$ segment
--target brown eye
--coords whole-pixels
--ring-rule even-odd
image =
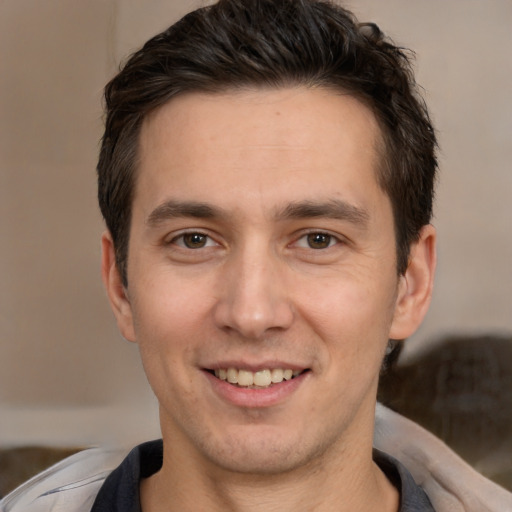
[[[307,235],[307,243],[310,248],[315,249],[323,249],[328,248],[331,244],[333,236],[325,233],[311,233]]]
[[[193,249],[204,248],[207,244],[208,238],[206,235],[199,233],[190,233],[182,235],[183,245],[188,248]]]

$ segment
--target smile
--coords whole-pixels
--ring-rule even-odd
[[[242,369],[230,368],[218,369],[214,371],[215,376],[219,379],[239,387],[250,388],[267,388],[275,384],[290,380],[302,373],[302,370],[283,369],[279,368],[269,369],[265,369],[254,372]]]

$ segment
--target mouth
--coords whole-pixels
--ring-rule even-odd
[[[250,389],[264,389],[272,387],[285,381],[291,380],[311,370],[308,369],[300,370],[294,370],[287,368],[283,368],[263,369],[255,372],[243,369],[231,368],[223,368],[212,370],[206,370],[220,380],[228,383],[236,387]]]

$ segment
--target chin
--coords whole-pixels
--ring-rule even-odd
[[[328,442],[310,443],[304,442],[303,437],[297,440],[292,437],[289,431],[282,435],[265,435],[260,432],[247,436],[232,436],[217,445],[209,444],[203,447],[203,453],[214,465],[227,471],[243,474],[248,474],[265,476],[286,473],[311,464],[315,459],[319,459],[328,447]]]
[[[283,474],[290,472],[299,467],[303,466],[304,462],[301,457],[297,457],[297,454],[282,453],[281,451],[271,453],[253,452],[246,450],[243,454],[228,456],[214,456],[211,461],[218,467],[233,473],[260,476],[265,476]]]

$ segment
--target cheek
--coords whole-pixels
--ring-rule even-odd
[[[153,342],[164,341],[170,338],[175,342],[187,339],[187,333],[195,328],[198,328],[211,307],[212,297],[206,292],[211,289],[207,283],[191,279],[185,279],[169,273],[161,272],[155,274],[155,278],[141,283],[135,291],[132,307],[134,318],[135,329],[138,336],[138,341],[145,343],[148,337]]]
[[[134,329],[143,365],[149,381],[157,396],[161,394],[158,390],[164,386],[174,388],[188,389],[189,369],[193,366],[198,338],[204,331],[201,327],[202,303],[195,297],[177,290],[169,293],[166,286],[155,286],[144,288],[148,292],[137,295],[137,299],[133,304]]]
[[[312,287],[310,283],[306,283],[296,297],[302,296],[297,305],[303,316],[307,318],[320,329],[340,329],[340,332],[351,330],[361,333],[371,330],[382,330],[389,327],[393,315],[396,296],[396,280],[381,281],[374,275],[367,279],[345,275],[343,276],[336,276],[317,282]]]
[[[167,304],[162,300],[150,311],[151,315],[139,311],[139,318],[136,314],[135,328],[142,364],[149,383],[160,403],[167,409],[176,407],[181,400],[193,401],[195,397],[191,394],[192,385],[191,378],[191,370],[194,366],[195,357],[192,327],[193,323],[186,318],[178,304]]]
[[[329,357],[338,359],[339,364],[351,371],[356,367],[379,366],[387,343],[394,310],[396,285],[395,281],[376,283],[375,275],[373,280],[350,279],[346,276],[342,279],[333,279],[314,289],[310,289],[303,295],[304,299],[300,307],[300,314],[314,331],[328,346]]]

